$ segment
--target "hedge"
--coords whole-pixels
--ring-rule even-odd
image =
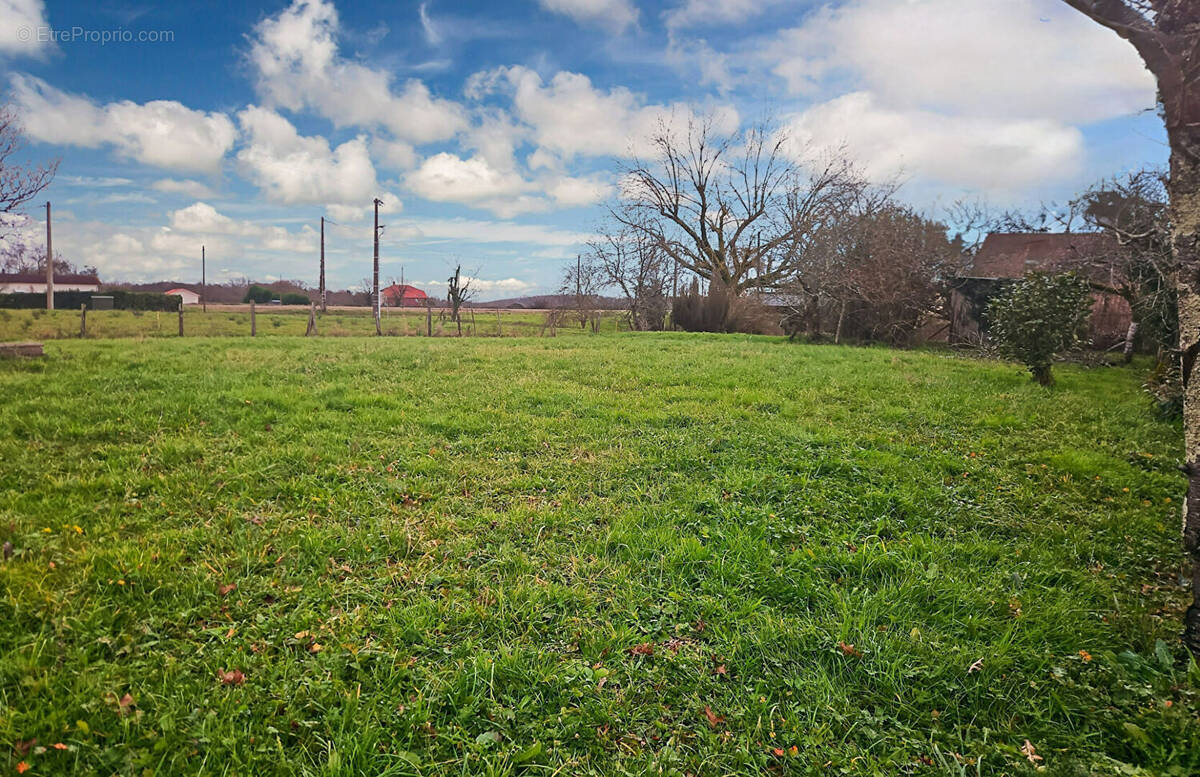
[[[154,311],[176,311],[182,301],[180,296],[157,293],[114,290],[105,292],[55,291],[54,298],[56,308],[78,310],[81,305],[86,305],[91,308],[91,297],[96,296],[112,296],[114,309]],[[9,293],[0,295],[0,309],[44,309],[46,305],[46,295],[42,293]]]

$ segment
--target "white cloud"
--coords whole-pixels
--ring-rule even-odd
[[[373,197],[366,205],[352,205],[330,204],[326,209],[327,214],[335,221],[344,222],[360,222],[373,215],[374,210]],[[380,214],[393,214],[401,212],[403,208],[402,202],[397,196],[389,192],[378,195],[381,202],[379,209]]]
[[[662,121],[672,125],[683,125],[697,112],[686,104],[646,104],[640,96],[621,86],[607,91],[595,88],[586,75],[564,71],[558,72],[547,85],[535,71],[522,66],[512,66],[474,74],[468,81],[467,94],[477,99],[493,91],[506,90],[511,92],[514,114],[531,127],[531,135],[543,153],[539,158],[541,164],[551,164],[548,154],[568,160],[576,156],[625,156],[646,151],[648,139]],[[729,106],[716,106],[712,109],[718,130],[728,131],[737,127],[737,112]]]
[[[427,43],[434,46],[439,45],[442,41],[442,36],[440,32],[437,28],[428,12],[428,2],[421,2],[418,7],[418,15]]]
[[[374,69],[343,58],[338,50],[339,21],[334,4],[321,0],[294,0],[291,6],[257,24],[248,57],[255,72],[257,90],[266,105],[296,111],[310,109],[341,127],[386,128],[396,139],[419,144],[449,139],[466,127],[465,111],[454,102],[434,97],[421,81],[412,79],[394,92],[391,74],[382,69]]]
[[[150,165],[177,170],[216,171],[235,141],[236,132],[232,121],[222,113],[192,110],[175,101],[158,100],[140,104],[129,101],[120,101],[101,106],[84,97],[68,94],[32,76],[14,73],[11,78],[13,101],[20,113],[25,131],[31,138],[43,142],[92,148],[110,144],[122,156]]]
[[[526,194],[533,187],[516,172],[498,169],[480,156],[464,159],[453,154],[442,152],[428,158],[406,178],[407,186],[424,199],[443,202],[455,202],[483,207],[503,216],[510,216],[521,212],[544,209],[544,201],[528,198]]]
[[[819,95],[827,84],[848,78],[854,88],[872,91],[880,103],[899,108],[917,108],[1007,118],[1027,118],[1087,122],[1129,114],[1155,105],[1155,84],[1131,46],[1057,0],[868,0],[852,0],[846,4],[814,13],[804,25],[781,33],[767,54],[776,74],[785,79],[794,94]]]
[[[538,224],[520,224],[508,221],[490,221],[466,219],[422,219],[393,222],[389,226],[388,235],[411,241],[460,241],[482,244],[502,243],[529,244],[548,246],[571,246],[583,244],[594,238],[592,234],[569,231]]]
[[[50,29],[43,0],[0,0],[0,56],[41,56],[53,46],[42,34]]]
[[[151,188],[157,191],[174,194],[179,194],[196,199],[212,198],[214,194],[210,187],[198,181],[164,178],[151,183]]]
[[[876,180],[906,173],[945,184],[991,190],[1033,186],[1048,180],[1062,180],[1077,175],[1081,170],[1084,154],[1082,133],[1073,127],[1045,119],[1001,120],[978,117],[948,116],[923,110],[898,110],[879,105],[871,93],[857,91],[814,107],[793,119],[785,129],[798,158],[814,148],[844,149]]]
[[[286,204],[319,204],[361,207],[380,194],[374,167],[369,156],[366,139],[361,136],[333,148],[323,136],[301,136],[287,119],[268,109],[250,106],[237,115],[247,143],[237,154],[238,162],[247,177],[263,190],[271,201]]]
[[[492,294],[496,292],[505,292],[513,294],[522,294],[536,288],[535,284],[513,277],[502,279],[484,279],[467,276],[463,276],[462,281],[469,284],[470,289],[483,294]],[[448,280],[431,280],[424,282],[424,286],[434,288],[448,287]]]
[[[719,26],[726,29],[732,24],[750,19],[781,0],[685,0],[681,4],[665,12],[664,17],[669,28],[679,28],[699,26]]]
[[[613,193],[613,186],[607,181],[594,177],[563,177],[555,179],[549,179],[544,182],[545,190],[561,207],[574,207],[591,205],[601,202]]]
[[[539,0],[540,5],[546,10],[565,15],[580,24],[601,26],[613,31],[619,32],[638,22],[638,10],[630,0]]]
[[[245,220],[234,219],[219,212],[212,206],[203,202],[196,202],[189,206],[170,212],[168,220],[168,227],[158,234],[159,243],[185,235],[184,244],[193,246],[201,240],[220,240],[224,238],[243,238],[239,243],[243,250],[247,246],[264,250],[291,253],[310,253],[316,251],[319,244],[319,234],[309,225],[304,225],[298,232],[291,232],[280,226]]]

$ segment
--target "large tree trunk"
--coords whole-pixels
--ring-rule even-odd
[[[1200,126],[1184,126],[1170,130],[1172,151],[1169,189],[1172,218],[1173,240],[1178,276],[1180,348],[1183,360],[1185,454],[1188,489],[1183,512],[1183,544],[1192,567],[1191,571],[1193,600],[1184,617],[1184,642],[1196,655],[1200,655],[1200,378],[1193,372],[1200,350],[1200,157],[1192,150],[1200,150]],[[1200,88],[1194,90],[1200,100]]]
[[[1156,79],[1171,152],[1169,193],[1178,301],[1184,399],[1185,469],[1189,479],[1183,514],[1183,544],[1191,566],[1193,602],[1185,614],[1183,641],[1200,658],[1200,378],[1194,379],[1193,370],[1200,347],[1200,80],[1195,76],[1200,63],[1200,5],[1193,0],[1161,0],[1147,4],[1128,0],[1063,0],[1071,6],[1130,41]]]

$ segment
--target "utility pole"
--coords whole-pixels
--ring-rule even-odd
[[[383,202],[376,197],[373,201],[374,207],[374,250],[373,273],[373,298],[374,316],[377,335],[381,335],[380,308],[379,273],[379,207]]]
[[[202,290],[201,294],[202,308],[202,312],[206,312],[206,305],[207,301],[206,296],[206,250],[204,245],[202,245]]]
[[[47,200],[46,205],[46,304],[47,310],[54,310],[53,268],[53,256],[51,234],[51,203]]]
[[[325,219],[322,215],[320,222],[320,262],[319,289],[321,310],[322,314],[326,313],[326,301],[327,297],[326,292],[325,261]]]

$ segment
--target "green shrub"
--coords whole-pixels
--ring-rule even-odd
[[[1073,273],[1059,273],[1031,272],[992,300],[988,308],[989,335],[1001,353],[1027,365],[1034,380],[1043,385],[1053,384],[1051,365],[1056,355],[1079,347],[1084,341],[1085,330],[1092,304],[1090,285],[1087,280]]]
[[[148,292],[133,292],[120,289],[100,292],[74,291],[59,291],[55,293],[55,308],[61,310],[78,310],[82,304],[92,309],[92,296],[111,296],[113,300],[113,308],[120,310],[146,310],[173,311],[177,309],[181,301],[179,296]],[[45,293],[9,293],[0,295],[0,308],[17,309],[45,309]]]
[[[273,292],[268,288],[258,285],[251,285],[247,291],[243,299],[243,303],[248,303],[252,301],[259,304],[270,303],[273,298]]]
[[[282,305],[310,305],[310,300],[308,296],[304,294],[291,292],[291,293],[282,294],[280,300]]]

